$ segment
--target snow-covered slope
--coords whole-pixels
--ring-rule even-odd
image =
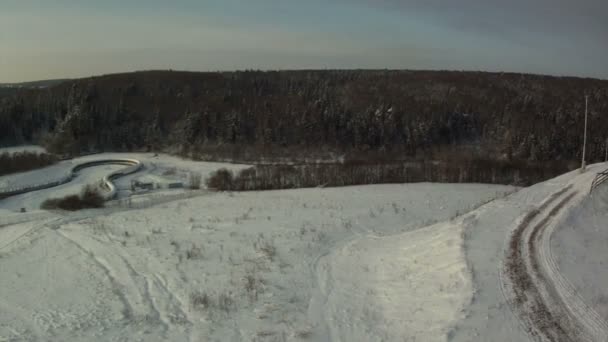
[[[441,341],[460,315],[472,290],[462,250],[460,225],[436,223],[449,220],[513,189],[505,186],[433,184],[411,184],[243,193],[207,194],[142,210],[93,210],[0,228],[0,263],[4,276],[0,278],[3,308],[0,312],[0,335],[8,339],[47,338],[61,340],[200,341],[307,340],[366,341],[384,338],[401,340],[402,334],[428,341]]]
[[[526,189],[480,184],[410,184],[238,193],[192,192],[184,199],[162,193],[137,197],[134,201],[162,195],[168,200],[139,210],[118,202],[104,209],[61,214],[41,212],[23,214],[26,222],[0,227],[0,341],[24,340],[93,341],[505,341],[566,340],[574,331],[582,340],[600,341],[606,321],[602,269],[608,254],[602,245],[606,191],[586,198],[593,176],[607,166],[594,164],[586,173],[573,172]],[[172,168],[209,172],[223,165],[183,161],[164,156],[131,154],[127,157],[155,164],[152,174],[162,175]],[[509,272],[513,254],[521,264],[521,274]],[[565,331],[565,336],[552,335],[546,321]],[[537,321],[535,308],[540,308],[546,320]],[[523,283],[515,275],[525,274],[531,283]],[[32,193],[31,202],[47,195]],[[525,300],[516,299],[524,292]]]
[[[557,341],[575,340],[604,341],[606,321],[599,319],[594,311],[578,298],[577,289],[564,284],[559,269],[555,267],[552,255],[558,255],[564,252],[561,248],[551,251],[548,243],[556,227],[588,195],[590,186],[596,173],[605,169],[607,165],[594,165],[581,174],[578,170],[522,190],[506,198],[490,203],[474,213],[476,217],[474,224],[469,224],[465,229],[465,251],[474,282],[475,294],[466,318],[458,324],[452,332],[450,341],[520,341],[539,340]],[[588,286],[601,288],[601,284],[595,278]],[[513,256],[517,257],[514,264],[510,261]]]
[[[562,223],[558,226],[551,242],[551,247],[559,268],[568,282],[577,289],[584,302],[598,312],[604,320],[608,321],[608,289],[604,286],[597,286],[608,284],[608,272],[606,272],[608,265],[608,185],[603,185],[594,191],[593,195],[584,199],[579,207],[571,211]]]

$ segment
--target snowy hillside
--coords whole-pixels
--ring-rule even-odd
[[[44,197],[76,190],[75,186],[104,175],[116,166],[100,166],[81,176],[76,183],[0,200],[0,217],[21,215],[21,224],[0,223],[0,341],[32,340],[81,341],[502,341],[532,341],[533,334],[560,342],[561,338],[529,314],[538,306],[568,334],[579,333],[590,341],[598,341],[605,325],[607,292],[602,286],[601,266],[608,261],[601,227],[605,225],[605,190],[592,198],[586,197],[593,177],[606,166],[594,165],[584,174],[575,172],[523,189],[504,186],[473,184],[428,184],[383,185],[238,193],[219,193],[179,190],[180,198],[167,191],[138,194],[132,200],[167,198],[139,209],[118,200],[106,208],[72,213],[35,211],[22,214],[13,212],[20,206],[38,204]],[[128,154],[146,164],[145,175],[179,177],[180,170],[208,173],[224,165],[190,162],[162,155]],[[524,300],[517,300],[522,284],[509,265],[520,258],[531,281]],[[586,312],[570,319],[572,326],[561,326],[560,312],[569,317],[584,308]],[[124,189],[141,173],[116,181]],[[529,246],[538,247],[514,252],[514,246]],[[125,190],[122,199],[135,195]]]

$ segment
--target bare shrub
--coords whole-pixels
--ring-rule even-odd
[[[247,293],[251,301],[256,301],[258,298],[258,296],[263,290],[264,281],[258,277],[255,271],[249,271],[244,278],[244,286]]]
[[[98,208],[103,207],[104,199],[96,188],[92,186],[88,185],[83,188],[80,197],[84,207],[91,208]]]
[[[262,331],[259,331],[257,334],[258,337],[267,338],[271,336],[273,336],[277,335],[277,332],[266,330]]]
[[[265,241],[258,241],[256,244],[256,249],[263,254],[271,261],[273,261],[277,253],[276,247],[271,243],[271,242],[263,240]]]
[[[193,244],[190,249],[186,251],[186,258],[190,260],[195,259],[201,259],[203,256],[203,252],[201,248],[196,246],[197,245]]]
[[[50,210],[61,209],[61,210],[74,211],[92,208],[100,208],[104,206],[104,199],[98,191],[93,187],[87,184],[83,189],[80,195],[68,195],[62,198],[54,198],[45,200],[41,205],[42,209]]]
[[[234,307],[234,301],[231,293],[223,293],[218,296],[217,305],[219,309],[227,313],[231,311]]]
[[[215,299],[211,296],[206,293],[199,291],[193,291],[189,296],[189,302],[191,307],[196,310],[201,311],[206,311],[212,309],[216,309],[228,313],[235,308],[235,302],[233,296],[231,292],[219,293]]]
[[[200,189],[201,187],[202,181],[202,177],[200,173],[195,172],[191,172],[189,173],[188,182],[188,187],[191,189]]]
[[[294,333],[295,337],[299,339],[309,339],[312,335],[312,330],[309,328],[305,329],[303,329],[299,330]]]
[[[194,309],[201,311],[208,309],[210,306],[210,301],[209,297],[206,293],[202,293],[197,291],[191,294],[189,299],[191,307]]]
[[[233,190],[233,179],[234,177],[233,172],[227,169],[223,168],[212,173],[210,177],[206,180],[206,184],[209,189],[214,189],[220,191],[226,191]]]

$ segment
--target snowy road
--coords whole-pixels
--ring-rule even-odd
[[[571,183],[549,196],[540,206],[529,211],[521,220],[510,239],[504,266],[504,282],[506,293],[527,331],[532,337],[541,341],[569,342],[574,341],[605,342],[608,337],[608,325],[601,316],[585,303],[573,287],[561,274],[550,248],[550,240],[557,222],[568,210],[582,200],[586,195],[595,174],[589,173],[578,176]]]

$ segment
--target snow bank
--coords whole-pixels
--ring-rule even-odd
[[[320,290],[311,302],[311,317],[318,318],[317,324],[321,326],[325,324],[331,341],[399,341],[405,338],[414,341],[445,341],[451,325],[463,316],[464,307],[471,301],[472,289],[461,245],[462,226],[456,223],[443,223],[415,231],[388,237],[365,237],[356,239],[321,259],[317,268]]]
[[[605,184],[594,191],[593,195],[584,199],[580,205],[572,210],[557,228],[551,241],[551,249],[559,267],[564,276],[578,291],[585,303],[599,313],[604,320],[608,321],[608,289],[603,285],[608,284],[608,274],[605,269],[608,262],[608,190]]]

